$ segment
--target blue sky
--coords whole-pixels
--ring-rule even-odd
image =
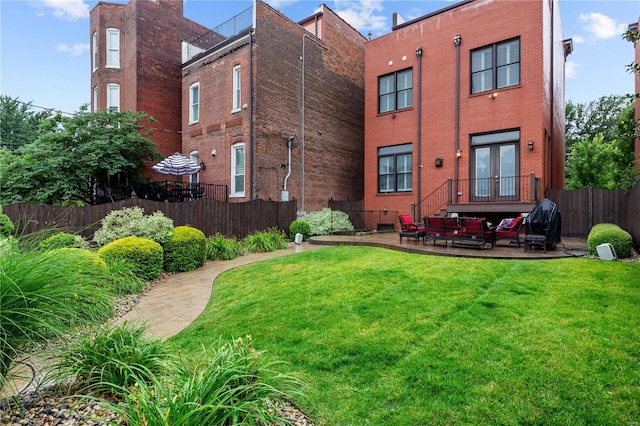
[[[93,0],[0,0],[0,94],[10,96],[35,105],[72,113],[90,101],[90,55],[89,12],[97,2]],[[633,45],[620,37],[630,23],[637,22],[640,15],[640,0],[613,0],[599,1],[560,0],[564,38],[574,38],[574,52],[567,60],[566,99],[578,102],[589,102],[605,95],[633,93],[634,79],[626,70],[625,66],[634,60]],[[451,1],[416,0],[412,1],[392,0],[325,0],[324,2],[364,35],[371,32],[374,38],[390,32],[392,13],[397,12],[407,20],[429,13],[451,4]],[[252,1],[185,0],[185,17],[212,28],[250,6]],[[323,0],[270,0],[266,1],[296,22],[313,14]],[[540,1],[536,0],[511,0],[516,1]],[[122,3],[126,0],[110,0]]]

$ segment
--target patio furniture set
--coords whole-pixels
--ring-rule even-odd
[[[421,238],[424,245],[432,239],[434,246],[438,240],[453,244],[476,245],[484,250],[486,245],[490,243],[492,250],[498,240],[506,240],[520,247],[520,231],[524,221],[524,216],[519,216],[514,219],[503,220],[498,226],[492,227],[486,218],[468,217],[449,217],[429,216],[423,218],[423,223],[414,223],[409,215],[399,215],[401,227],[399,234],[401,244],[403,238],[414,240],[416,244]]]

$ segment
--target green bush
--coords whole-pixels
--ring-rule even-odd
[[[63,232],[60,232],[56,234],[49,237],[42,241],[39,245],[40,249],[44,250],[48,250],[60,248],[89,248],[89,245],[87,241],[79,235],[71,234]]]
[[[163,259],[163,248],[159,243],[144,238],[136,237],[125,237],[110,243],[99,249],[97,253],[101,257],[108,263],[112,262],[115,258],[124,259],[132,265],[133,271],[137,276],[146,281],[150,281],[159,277],[162,271]]]
[[[254,253],[269,252],[287,248],[287,242],[285,233],[275,228],[271,228],[265,232],[261,231],[256,232],[247,236],[243,239],[243,243],[247,251]]]
[[[158,211],[150,215],[144,215],[144,209],[137,207],[125,208],[110,212],[101,222],[102,226],[99,230],[95,232],[93,239],[98,245],[103,246],[118,239],[130,236],[134,236],[151,240],[163,244],[170,240],[173,230],[173,220],[165,217],[163,213]]]
[[[633,241],[632,237],[629,233],[622,229],[618,225],[611,223],[601,223],[593,226],[587,238],[588,248],[588,253],[591,255],[596,255],[597,251],[596,247],[603,243],[610,243],[614,248],[618,257],[621,258],[629,257],[632,255]]]
[[[163,245],[164,251],[164,269],[169,272],[180,272],[191,271],[196,269],[204,264],[206,257],[206,237],[201,231],[195,228],[187,226],[179,226],[174,229],[173,235],[168,242]]]
[[[10,237],[14,229],[14,225],[10,219],[7,215],[3,213],[1,204],[0,207],[0,237]]]
[[[355,230],[349,219],[349,217],[346,213],[339,211],[333,211],[329,208],[324,208],[322,211],[309,213],[305,216],[304,220],[308,222],[311,228],[311,235],[326,235],[338,232],[351,232]]]
[[[273,408],[276,401],[299,394],[296,389],[303,385],[294,377],[278,372],[276,368],[280,363],[269,361],[262,352],[257,351],[240,338],[217,349],[210,349],[202,355],[203,362],[182,361],[174,376],[166,380],[157,379],[151,386],[141,381],[127,393],[122,403],[108,402],[108,408],[119,414],[129,426],[166,426],[175,425],[190,426],[213,425],[271,425],[290,424]]]
[[[303,234],[303,240],[307,240],[311,235],[311,227],[307,221],[303,220],[295,220],[290,224],[289,231],[289,236],[292,241],[296,234]]]
[[[150,383],[164,372],[169,358],[160,340],[145,337],[146,326],[125,323],[121,325],[108,324],[100,327],[91,327],[65,344],[51,365],[54,379],[61,384],[68,384],[76,392],[108,392],[114,395],[124,396],[132,385],[142,382]]]
[[[243,244],[236,239],[226,237],[220,234],[216,234],[216,235],[207,239],[206,252],[206,260],[231,260],[243,254],[244,250]]]

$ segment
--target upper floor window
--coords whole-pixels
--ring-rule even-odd
[[[231,197],[245,197],[245,143],[239,143],[232,146],[231,161],[232,159],[231,170]]]
[[[520,84],[520,39],[518,38],[476,49],[471,51],[471,93],[477,93]]]
[[[382,113],[412,106],[412,68],[404,70],[378,77],[379,95],[379,107],[378,112]]]
[[[195,83],[190,86],[189,91],[189,123],[195,123],[199,121],[199,83]]]
[[[116,112],[120,112],[120,86],[117,84],[107,84],[107,108],[111,111]]]
[[[382,193],[399,192],[407,192],[412,191],[412,144],[405,144],[378,148],[378,192]]]
[[[106,51],[107,49],[106,67],[113,68],[120,68],[120,30],[113,28],[108,28],[106,31]]]
[[[241,107],[241,68],[239,64],[233,68],[233,87],[232,112],[240,111]]]
[[[97,70],[98,64],[98,37],[96,32],[95,31],[92,35],[92,69],[93,71]]]

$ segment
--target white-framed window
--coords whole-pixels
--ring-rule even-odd
[[[107,84],[107,109],[113,112],[120,112],[120,86],[117,84]]]
[[[237,112],[241,110],[241,65],[236,65],[233,69],[233,83],[232,106],[232,112]]]
[[[239,143],[232,145],[231,150],[231,192],[230,197],[245,197],[245,143]]]
[[[92,70],[96,72],[98,65],[98,36],[96,31],[92,35]]]
[[[98,86],[94,86],[93,89],[93,94],[92,105],[93,111],[91,112],[97,112],[98,110]]]
[[[189,124],[195,123],[199,121],[199,104],[200,104],[199,100],[200,96],[199,91],[199,83],[193,83],[189,88]]]
[[[106,61],[106,68],[120,68],[120,30],[113,28],[106,28],[106,48],[107,52]]]
[[[191,151],[189,157],[192,162],[196,164],[199,164],[199,151],[195,150]],[[189,176],[189,183],[193,185],[197,184],[199,181],[199,173],[194,173]]]

